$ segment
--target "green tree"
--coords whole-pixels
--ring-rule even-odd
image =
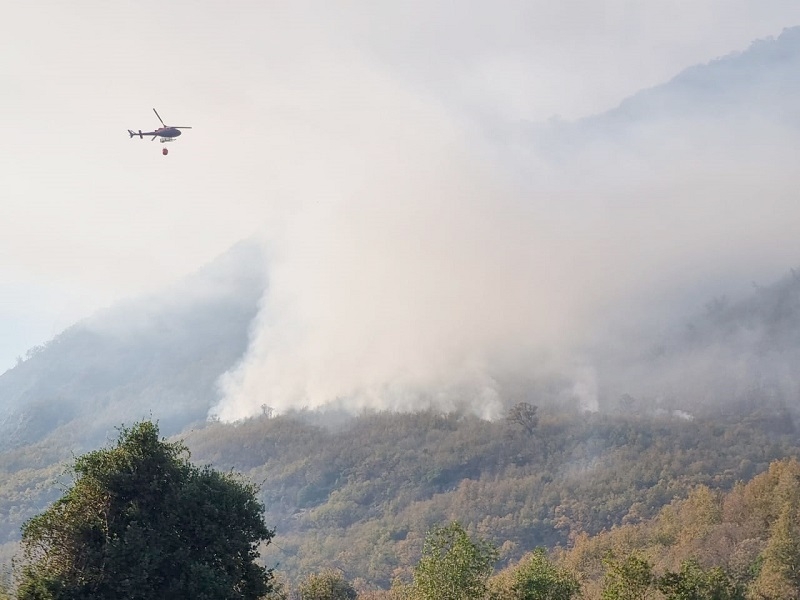
[[[680,572],[668,572],[657,579],[657,588],[666,596],[667,600],[745,600],[744,592],[725,571],[718,567],[707,570],[703,570],[695,559],[682,562]]]
[[[642,557],[634,553],[621,560],[617,560],[608,555],[604,560],[606,568],[601,595],[601,600],[645,600],[651,597],[654,588],[655,578],[652,571],[652,564]]]
[[[487,580],[491,574],[498,555],[497,550],[489,543],[481,539],[473,541],[457,521],[446,526],[434,528],[427,534],[421,558],[414,570],[413,592],[415,598],[422,600],[471,600],[485,596]]]
[[[272,572],[256,564],[259,542],[269,542],[273,535],[263,521],[263,507],[256,498],[257,488],[232,475],[193,466],[188,459],[188,451],[182,443],[169,443],[159,438],[158,426],[148,421],[121,430],[117,443],[111,448],[91,452],[78,458],[73,466],[75,482],[48,510],[26,522],[22,532],[23,562],[18,600],[100,600],[169,598],[175,600],[255,600],[270,592]]]
[[[544,549],[538,548],[526,558],[521,561],[515,574],[513,589],[515,594],[514,598],[521,600],[569,600],[577,596],[580,591],[580,586],[575,576],[566,569],[559,568],[550,561]]]
[[[355,600],[358,594],[350,582],[346,580],[343,574],[338,570],[328,569],[320,573],[312,574],[302,581],[298,587],[299,596],[300,600]]]
[[[788,500],[783,505],[777,518],[770,531],[770,536],[762,557],[761,567],[758,576],[751,586],[751,595],[758,600],[800,600],[800,523],[800,513],[794,501]]]
[[[489,584],[488,600],[570,600],[578,596],[580,592],[580,585],[576,577],[569,571],[554,565],[543,548],[538,548],[531,553],[527,555],[516,565],[498,576],[493,577]]]

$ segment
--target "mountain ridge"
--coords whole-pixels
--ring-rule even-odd
[[[747,49],[733,52],[705,63],[687,67],[666,82],[635,92],[608,110],[572,121],[554,117],[543,123],[524,123],[515,125],[510,134],[512,138],[532,144],[543,155],[563,161],[574,155],[578,149],[598,143],[631,144],[636,151],[641,151],[643,142],[656,142],[663,133],[663,127],[679,121],[728,124],[726,120],[736,117],[744,119],[739,123],[731,123],[733,127],[746,126],[754,118],[800,129],[800,113],[795,108],[800,100],[800,82],[795,75],[800,66],[800,25],[784,29],[778,37],[769,37],[753,41]]]
[[[77,419],[84,420],[87,439],[96,442],[121,421],[139,419],[154,413],[167,433],[174,433],[190,422],[203,419],[216,398],[216,378],[235,364],[247,347],[249,328],[266,283],[262,250],[255,242],[247,241],[236,245],[211,263],[159,293],[122,303],[97,313],[71,326],[44,346],[35,349],[28,358],[0,376],[0,449],[38,441],[53,431]]]

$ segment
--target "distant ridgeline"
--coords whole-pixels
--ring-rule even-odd
[[[72,450],[84,450],[115,437],[114,426],[151,416],[159,420],[163,432],[175,433],[193,421],[203,420],[216,400],[216,379],[235,364],[247,349],[249,325],[257,312],[258,302],[265,288],[264,259],[257,244],[244,241],[201,270],[156,295],[123,303],[75,324],[0,377],[0,450],[36,442],[56,433]]]
[[[707,123],[724,122],[730,129],[745,128],[752,122],[762,125],[764,119],[795,130],[800,129],[800,117],[796,109],[800,95],[800,81],[796,76],[800,63],[800,26],[785,29],[779,37],[755,41],[744,52],[736,52],[708,63],[687,68],[668,82],[639,92],[624,100],[615,109],[572,122],[555,118],[543,124],[528,124],[513,132],[544,151],[545,155],[558,156],[569,161],[583,145],[595,143],[611,143],[634,139],[642,140],[651,134],[656,145],[662,132],[661,126],[671,123]]]

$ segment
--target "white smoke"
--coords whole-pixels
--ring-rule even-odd
[[[796,185],[789,152],[798,139],[751,106],[721,121],[677,118],[646,121],[612,141],[601,135],[575,143],[566,158],[518,137],[489,142],[463,115],[446,110],[438,102],[370,69],[351,67],[349,81],[332,83],[325,96],[326,116],[308,115],[313,106],[295,106],[291,123],[306,123],[293,132],[289,148],[305,167],[283,177],[281,202],[264,231],[269,257],[269,283],[247,353],[238,367],[220,379],[222,399],[212,412],[227,421],[259,413],[263,404],[279,411],[335,403],[353,408],[404,409],[467,406],[482,416],[495,416],[503,410],[503,378],[510,374],[532,378],[559,365],[574,365],[573,350],[596,342],[603,329],[646,314],[652,323],[681,302],[705,301],[716,284],[747,280],[754,273],[779,273],[793,263],[799,249],[791,225],[800,214],[793,196]],[[585,410],[597,410],[599,384],[592,366],[579,372],[571,392]]]
[[[583,367],[577,370],[575,377],[575,382],[572,389],[572,395],[578,400],[578,407],[581,411],[590,412],[597,412],[599,409],[599,396],[598,383],[596,369],[592,367]]]
[[[352,406],[411,407],[432,403],[445,406],[471,397],[478,413],[490,415],[498,413],[497,387],[491,373],[510,357],[516,360],[544,344],[561,343],[575,325],[564,320],[565,315],[579,316],[582,283],[571,276],[579,256],[549,231],[546,215],[499,182],[490,164],[465,151],[468,141],[448,126],[444,117],[431,128],[412,121],[392,124],[368,123],[378,139],[350,191],[335,190],[302,202],[281,221],[279,231],[268,232],[271,257],[269,286],[248,354],[240,366],[221,381],[226,396],[218,410],[222,419],[236,419],[253,413],[264,403],[278,410],[301,406],[315,407],[345,397]]]

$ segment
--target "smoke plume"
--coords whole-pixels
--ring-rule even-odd
[[[295,107],[292,122],[307,122],[294,136],[303,168],[285,175],[263,238],[267,249],[269,281],[246,355],[219,383],[223,398],[212,412],[227,421],[258,413],[264,404],[278,411],[336,403],[356,410],[364,408],[401,409],[466,406],[488,418],[502,412],[507,381],[564,372],[572,379],[563,390],[580,408],[597,409],[599,383],[592,354],[659,331],[715,293],[732,291],[758,277],[775,277],[794,264],[798,246],[792,225],[799,216],[792,152],[800,139],[775,108],[783,102],[773,86],[751,81],[752,69],[726,63],[719,89],[733,92],[711,100],[695,87],[674,82],[596,118],[537,127],[449,110],[434,98],[366,67],[353,67],[348,79],[326,89],[326,115],[308,118],[308,107]]]

